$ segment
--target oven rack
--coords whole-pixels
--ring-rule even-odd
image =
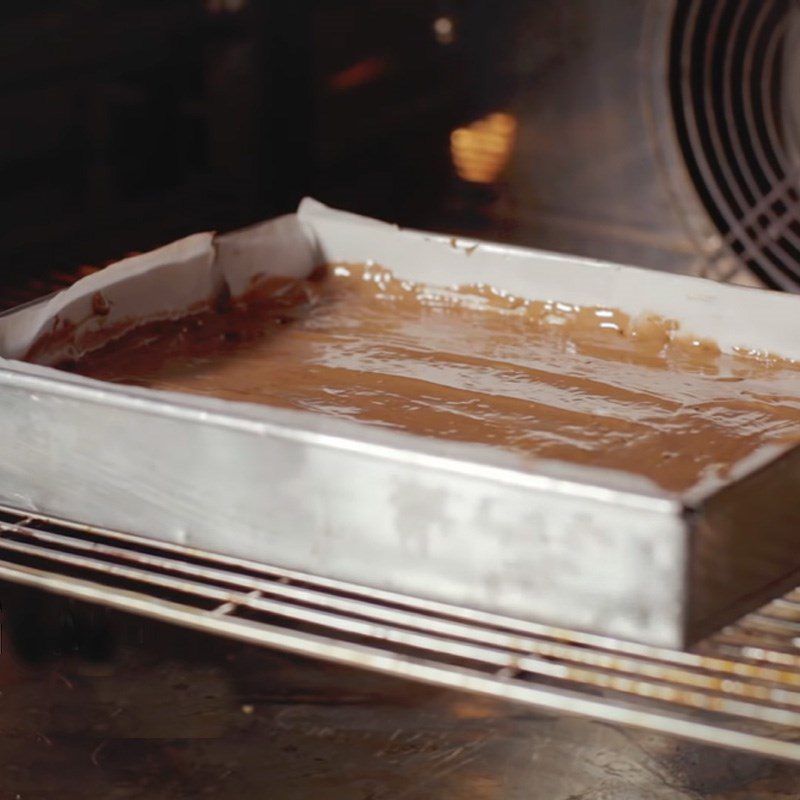
[[[408,679],[520,703],[557,715],[568,714],[800,763],[800,588],[763,607],[687,652],[656,648],[452,606],[167,543],[0,506],[0,579],[266,647]]]

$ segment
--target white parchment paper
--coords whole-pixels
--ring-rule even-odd
[[[378,262],[403,278],[444,286],[485,283],[526,298],[619,308],[632,315],[655,314],[678,322],[681,334],[714,339],[725,351],[740,347],[800,360],[800,296],[721,284],[706,280],[528,249],[401,229],[391,224],[332,209],[308,198],[301,203],[298,212],[228,234],[198,233],[153,251],[117,263],[83,279],[44,302],[0,317],[0,356],[15,359],[23,358],[37,338],[65,322],[76,326],[71,342],[55,344],[35,359],[44,365],[80,353],[85,334],[109,328],[121,332],[141,321],[178,317],[193,305],[210,300],[226,282],[233,297],[246,290],[254,277],[271,274],[303,278],[320,262]],[[96,295],[101,296],[105,314],[92,313]]]

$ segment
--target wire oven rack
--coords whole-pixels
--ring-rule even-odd
[[[410,679],[522,703],[557,714],[571,714],[769,756],[800,762],[800,588],[773,602],[687,652],[655,648],[418,599],[109,530],[87,526],[0,506],[0,578],[21,584],[263,646]]]

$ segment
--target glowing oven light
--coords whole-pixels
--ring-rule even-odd
[[[494,183],[508,163],[514,144],[517,126],[517,119],[509,113],[495,112],[464,127],[458,128],[451,133],[450,140],[451,158],[457,174],[460,178],[468,182],[486,184]]]
[[[455,26],[452,17],[442,16],[435,19],[433,23],[433,29],[435,38],[438,43],[442,45],[449,45],[453,43],[455,39]]]

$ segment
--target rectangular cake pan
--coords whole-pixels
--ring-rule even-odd
[[[0,317],[0,428],[6,455],[0,463],[0,501],[9,505],[416,596],[655,645],[682,647],[790,585],[800,565],[800,449],[760,454],[737,466],[727,485],[701,486],[683,496],[670,495],[637,476],[556,462],[534,461],[489,447],[436,440],[309,413],[108,384],[18,360],[42,334],[76,322],[76,334],[91,336],[111,325],[177,313],[208,297],[225,280],[235,295],[259,273],[305,275],[318,263],[376,261],[402,277],[439,285],[488,283],[521,296],[619,308],[629,313],[654,313],[677,321],[687,334],[713,338],[726,350],[740,345],[800,360],[800,297],[723,285],[701,280],[511,247],[465,241],[400,229],[304,201],[298,213],[219,238],[205,233],[107,268],[60,294]],[[56,338],[49,359],[63,356],[69,337]]]

